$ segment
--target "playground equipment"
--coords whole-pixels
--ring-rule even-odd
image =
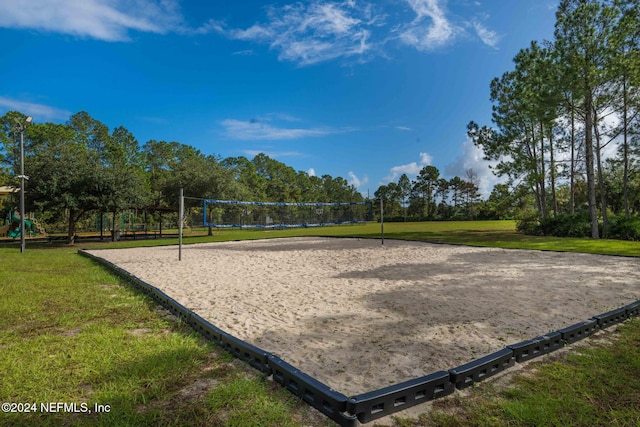
[[[136,213],[129,211],[124,211],[119,213],[119,225],[115,228],[124,232],[135,232],[136,223],[135,225]],[[95,221],[95,228],[96,232],[112,231],[114,224],[113,214],[109,213],[104,213],[100,214],[96,214]],[[116,225],[118,222],[116,219]]]
[[[168,208],[149,207],[138,211],[137,209],[133,210],[118,211],[115,215],[115,219],[113,213],[99,213],[95,215],[95,232],[99,234],[101,241],[107,236],[118,241],[122,238],[128,239],[145,238],[154,237],[152,238],[162,237],[163,231],[163,227],[162,212],[172,212],[176,209]],[[159,221],[153,222],[148,212],[160,212],[160,216]],[[165,226],[177,227],[174,223],[163,222]]]
[[[20,224],[21,222],[20,212],[10,209],[5,219],[5,225],[0,228],[0,237],[6,237],[14,239],[20,238],[21,234]],[[32,237],[42,235],[46,235],[46,232],[40,223],[35,218],[32,214],[27,214],[24,219],[25,229],[25,236],[30,236]]]

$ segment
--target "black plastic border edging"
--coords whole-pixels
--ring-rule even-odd
[[[510,345],[503,349],[447,371],[442,371],[348,398],[301,371],[274,355],[241,340],[225,332],[186,308],[157,288],[143,281],[111,262],[80,249],[78,253],[107,267],[126,280],[134,284],[151,297],[186,322],[195,330],[235,356],[268,375],[273,375],[274,380],[331,419],[342,427],[356,427],[358,422],[365,423],[421,403],[451,394],[456,389],[463,389],[509,368],[516,362],[521,363],[562,348],[565,343],[569,344],[588,337],[598,330],[610,327],[632,317],[640,317],[640,300],[617,309],[597,315],[587,320],[533,339]]]
[[[623,321],[629,318],[626,307],[622,307],[608,312],[597,315],[592,318],[596,320],[599,328],[602,329],[607,328]]]
[[[636,317],[640,316],[640,301],[636,301],[635,303],[632,303],[624,307],[626,309],[627,315],[630,319],[632,317]]]
[[[274,380],[312,406],[336,422],[341,426],[346,427],[355,426],[357,421],[355,416],[347,413],[347,397],[294,367],[278,357],[274,355],[269,355],[269,365],[272,370]]]
[[[205,319],[192,312],[188,322],[193,329],[202,335],[227,351],[237,358],[248,363],[253,367],[268,375],[272,374],[268,363],[268,359],[269,353],[249,343],[243,341],[229,334],[213,325]]]
[[[559,349],[564,346],[561,333],[557,331],[533,339],[507,346],[507,347],[513,351],[516,362],[521,363]]]
[[[424,402],[448,395],[454,392],[454,387],[450,380],[449,372],[439,371],[429,375],[386,387],[378,390],[355,396],[350,398],[347,407],[348,412],[356,415],[361,423],[365,423]]]
[[[584,321],[562,329],[558,330],[561,334],[562,339],[568,344],[578,341],[587,337],[596,332],[598,329],[597,321],[594,319],[590,319],[585,321]]]
[[[186,308],[157,288],[143,281],[125,270],[106,260],[80,249],[77,253],[89,258],[100,264],[109,268],[124,279],[137,286],[156,301],[187,323],[195,330],[241,360],[268,375],[273,374],[274,380],[285,387],[343,427],[355,427],[357,423],[357,417],[345,413],[347,397],[331,389],[327,386],[271,354],[238,338],[218,328],[200,316]]]
[[[468,363],[449,370],[451,381],[455,386],[459,390],[470,386],[477,382],[485,379],[513,366],[515,362],[513,349],[505,348],[496,352],[480,358]]]

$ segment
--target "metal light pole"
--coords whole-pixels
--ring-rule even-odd
[[[179,261],[183,260],[182,259],[182,247],[183,237],[184,203],[184,192],[183,188],[180,189],[179,212]]]
[[[19,177],[21,181],[20,202],[20,219],[21,241],[21,245],[20,249],[21,253],[24,253],[26,248],[25,237],[25,179],[29,179],[24,173],[24,132],[26,129],[27,124],[31,123],[32,117],[26,117],[24,124],[15,119],[20,135],[20,145],[21,167],[21,172]]]

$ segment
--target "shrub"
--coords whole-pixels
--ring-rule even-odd
[[[516,231],[523,234],[530,235],[541,235],[540,226],[540,220],[538,216],[534,213],[523,213],[518,216],[516,224]]]
[[[542,231],[544,235],[548,235],[560,237],[588,237],[590,234],[589,217],[585,213],[571,214],[562,214],[551,218],[547,218],[541,222]]]
[[[553,217],[541,219],[536,216],[531,216],[520,219],[517,223],[517,231],[529,235],[538,235],[562,237],[588,237],[590,234],[590,228],[588,215],[584,213],[572,214],[563,214]]]
[[[627,240],[631,240],[635,241],[640,240],[640,219],[636,216],[627,217],[623,215],[611,216],[610,218],[608,230],[608,238]]]

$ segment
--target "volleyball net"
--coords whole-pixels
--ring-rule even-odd
[[[357,223],[364,223],[373,219],[373,208],[371,202],[316,203],[300,203],[266,202],[225,200],[205,199],[203,203],[203,221],[205,226],[218,227],[265,228],[314,227],[330,225]]]

